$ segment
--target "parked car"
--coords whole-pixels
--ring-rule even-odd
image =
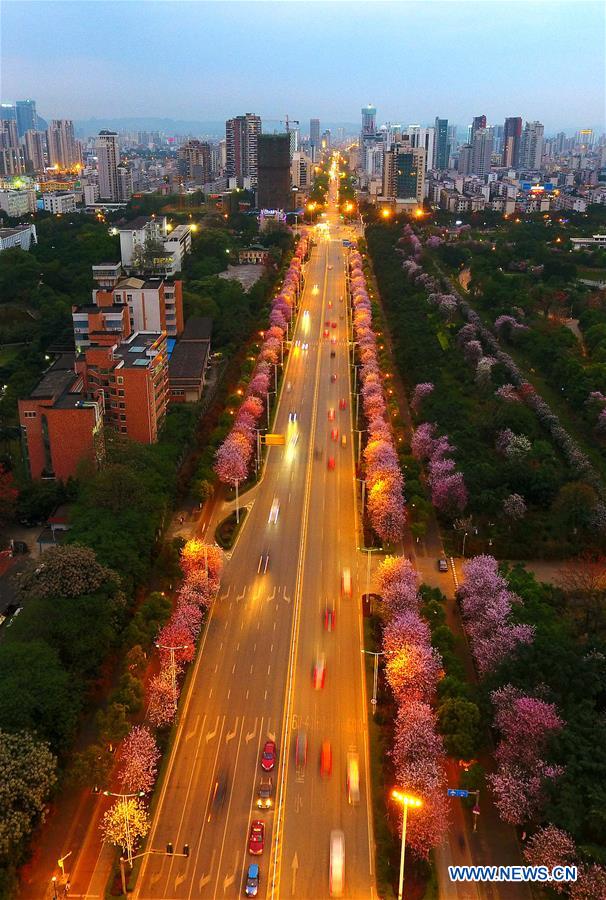
[[[443,573],[448,572],[448,564],[446,559],[441,557],[438,561],[437,566],[438,564],[438,570]]]

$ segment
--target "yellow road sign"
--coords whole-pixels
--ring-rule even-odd
[[[285,444],[285,438],[284,434],[273,433],[269,433],[265,435],[265,444],[269,446],[276,446]]]

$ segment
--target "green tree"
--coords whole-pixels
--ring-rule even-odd
[[[99,563],[93,550],[86,546],[57,545],[46,552],[42,561],[33,561],[20,581],[20,595],[31,598],[41,598],[58,596],[69,597],[77,597],[85,593],[95,591],[106,582],[110,581],[117,585],[120,581],[117,574]]]
[[[109,745],[110,749],[124,738],[130,729],[130,724],[127,717],[127,708],[122,704],[113,702],[107,708],[99,711],[96,717],[96,722],[100,738]]]
[[[467,760],[473,758],[478,751],[480,728],[480,712],[478,706],[474,703],[461,697],[454,697],[443,701],[438,710],[438,721],[440,730],[443,735],[445,749],[450,756]]]
[[[89,746],[84,750],[76,754],[68,771],[68,780],[77,787],[87,787],[100,789],[107,784],[114,762],[113,756],[108,752],[106,747],[99,744],[94,744]]]
[[[0,769],[2,773],[0,793],[0,856],[6,859],[23,840],[28,837],[40,817],[56,779],[57,760],[50,750],[48,744],[38,740],[28,731],[22,731],[11,733],[0,731]]]

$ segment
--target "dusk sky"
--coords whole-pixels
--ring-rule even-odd
[[[600,2],[302,2],[260,3],[148,2],[2,2],[2,102],[29,97],[36,99],[41,116],[67,118],[157,116],[206,122],[249,111],[270,119],[296,118],[306,131],[310,115],[331,122],[359,122],[361,105],[371,102],[378,107],[378,122],[429,123],[437,114],[463,126],[475,115],[485,113],[491,123],[500,124],[508,114],[543,121],[547,131],[585,127],[604,128],[604,4]]]

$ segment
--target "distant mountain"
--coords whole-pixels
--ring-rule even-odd
[[[112,130],[120,132],[158,131],[168,136],[193,135],[201,137],[220,138],[225,136],[225,121],[183,120],[168,118],[152,117],[96,118],[74,121],[75,130],[78,137],[84,138],[95,135],[102,129]],[[321,121],[322,130],[329,128],[335,137],[339,128],[343,128],[346,134],[357,134],[360,128],[358,123],[325,123]],[[263,128],[264,132],[283,131],[284,127],[282,121],[263,119]],[[303,136],[309,132],[309,120],[302,120],[300,126]]]

